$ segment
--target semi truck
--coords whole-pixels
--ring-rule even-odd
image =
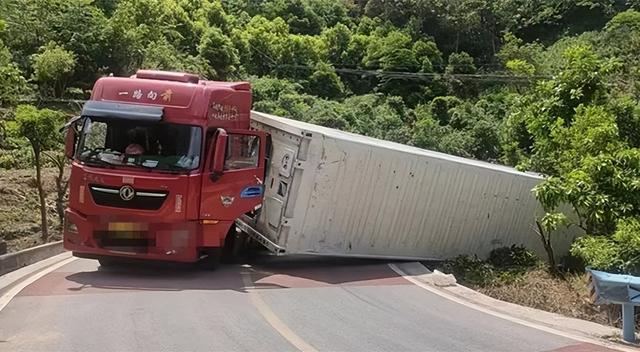
[[[65,212],[64,247],[78,257],[99,259],[104,265],[116,258],[187,262],[219,258],[221,254],[237,251],[244,242],[258,243],[277,255],[294,254],[406,259],[443,259],[464,253],[485,256],[496,247],[519,244],[544,253],[533,227],[539,207],[530,190],[543,179],[539,175],[521,172],[511,168],[412,147],[253,111],[250,83],[208,81],[187,73],[141,70],[131,77],[103,77],[97,81],[80,115],[66,123],[65,153],[71,160],[68,207]],[[560,254],[574,235],[566,231],[553,238]]]

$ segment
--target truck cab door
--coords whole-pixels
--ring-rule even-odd
[[[237,130],[228,130],[218,129],[210,141],[202,181],[202,188],[200,210],[200,219],[208,219],[222,221],[232,221],[243,214],[253,210],[262,203],[264,187],[266,140],[266,133],[259,131]]]

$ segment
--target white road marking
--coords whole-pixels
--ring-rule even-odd
[[[29,277],[12,288],[0,297],[0,313],[10,302],[10,301],[26,287],[33,283],[44,276],[65,265],[77,259],[78,258],[72,257],[52,265],[40,271]]]
[[[246,290],[252,303],[267,322],[283,337],[300,351],[309,352],[317,352],[317,349],[316,349],[305,341],[294,332],[280,319],[260,296],[259,292],[255,288],[251,280],[249,273],[244,272],[242,275],[243,282]]]
[[[426,284],[403,272],[399,267],[394,264],[387,264],[396,273],[417,286],[441,297],[475,310],[518,324],[570,339],[588,343],[626,352],[638,352],[638,350],[629,348],[597,339],[593,339],[583,336],[576,335],[558,330],[550,327],[523,320],[512,316],[494,311],[475,304],[439,290]]]

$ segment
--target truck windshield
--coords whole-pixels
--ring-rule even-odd
[[[138,167],[150,169],[179,171],[195,169],[199,166],[201,147],[201,127],[168,123],[147,123],[140,121],[136,121],[109,119],[86,118],[82,128],[78,148],[78,158],[85,163],[102,167],[123,166]]]

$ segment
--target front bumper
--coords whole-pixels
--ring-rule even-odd
[[[65,222],[63,236],[65,249],[78,253],[87,257],[103,257],[110,256],[180,262],[194,262],[198,260],[202,249],[221,247],[228,229],[222,229],[226,224],[215,224],[220,226],[203,225],[196,221],[187,221],[170,223],[152,222],[135,217],[85,216],[74,210],[67,208],[65,212]]]

